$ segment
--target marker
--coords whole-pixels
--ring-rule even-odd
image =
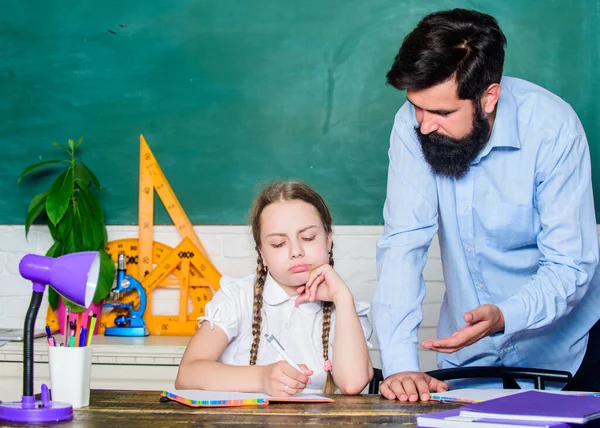
[[[56,343],[53,337],[52,336],[50,328],[47,324],[45,327],[45,329],[47,336],[48,345],[51,346],[56,346]]]
[[[75,336],[77,328],[77,323],[75,319],[74,321],[70,321],[70,326],[71,332],[70,330],[69,345],[67,346],[71,347],[76,347]],[[71,314],[74,315],[76,314]]]
[[[80,333],[79,342],[78,346],[80,347],[84,347],[86,346],[87,336],[87,329],[84,327],[82,327]]]
[[[90,322],[86,346],[90,346],[92,341],[92,336],[93,338],[96,323],[97,319],[96,314],[93,314],[91,318],[90,317]]]
[[[272,345],[273,347],[282,358],[295,369],[304,374],[303,370],[296,364],[292,360],[287,354],[282,346],[272,334],[271,335],[265,334],[265,338],[267,339],[268,343]]]

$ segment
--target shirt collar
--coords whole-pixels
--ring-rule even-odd
[[[507,86],[503,85],[503,81],[501,81],[501,91],[497,106],[497,110],[490,139],[484,148],[476,158],[473,163],[477,163],[483,158],[495,147],[511,147],[516,149],[520,149],[520,144],[518,132],[517,115],[517,102]]]
[[[271,306],[277,306],[289,300],[294,301],[297,297],[290,297],[285,291],[273,278],[269,272],[265,281],[263,296],[264,302]],[[306,314],[315,314],[322,310],[322,304],[319,300],[314,302],[307,302],[299,305],[297,308]]]

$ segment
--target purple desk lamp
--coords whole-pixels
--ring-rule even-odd
[[[96,252],[81,252],[64,255],[58,258],[54,258],[29,254],[22,259],[19,266],[21,276],[33,282],[33,289],[32,298],[26,316],[24,325],[23,360],[23,394],[21,402],[0,403],[0,421],[21,422],[46,422],[67,420],[73,418],[73,410],[71,404],[50,401],[47,385],[42,385],[41,392],[41,400],[35,401],[33,390],[33,335],[35,322],[43,296],[46,284],[51,286],[60,294],[71,301],[86,308],[91,305],[98,281],[100,266],[100,254]]]

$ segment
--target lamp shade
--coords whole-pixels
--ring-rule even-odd
[[[54,258],[30,254],[22,258],[19,267],[21,276],[36,283],[49,285],[61,295],[76,304],[86,308],[90,306],[93,300],[99,277],[100,267],[100,253],[95,251],[73,253]]]

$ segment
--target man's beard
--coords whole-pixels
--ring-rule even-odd
[[[434,132],[427,134],[421,133],[419,126],[415,127],[416,134],[421,144],[424,157],[434,174],[460,179],[466,174],[469,169],[471,163],[476,157],[489,140],[490,132],[490,125],[481,108],[480,104],[475,102],[475,111],[473,117],[473,130],[466,136],[459,139],[441,135]]]

